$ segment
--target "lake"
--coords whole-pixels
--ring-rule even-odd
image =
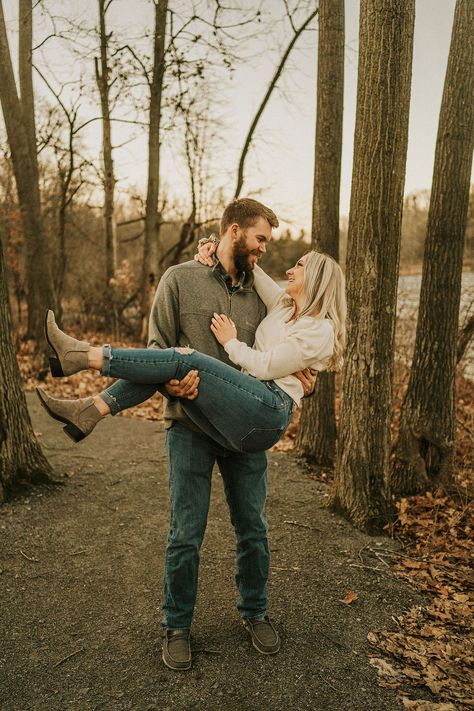
[[[416,321],[421,283],[421,275],[409,275],[399,277],[397,305],[396,350],[398,356],[408,365],[411,363],[414,345],[416,326]],[[471,313],[474,306],[474,272],[463,272],[460,311],[460,327],[465,321],[466,315]],[[460,366],[465,376],[474,381],[474,341],[471,340]],[[280,286],[286,285],[286,281],[279,281]]]

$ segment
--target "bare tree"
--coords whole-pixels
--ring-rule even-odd
[[[240,156],[237,172],[237,180],[234,198],[238,198],[241,192],[244,182],[244,178],[245,162],[258,124],[272,94],[282,74],[287,61],[298,39],[320,11],[316,8],[297,29],[294,25],[290,14],[289,18],[293,33],[293,35],[282,56],[261,102],[250,125]]]
[[[79,155],[77,148],[77,135],[81,128],[78,122],[79,102],[77,98],[69,107],[61,97],[63,86],[58,90],[54,89],[51,83],[39,68],[35,66],[36,71],[55,98],[57,106],[49,109],[47,118],[46,135],[44,139],[43,147],[52,149],[57,167],[58,204],[57,209],[57,256],[55,260],[54,276],[53,280],[56,300],[56,319],[60,322],[62,318],[62,301],[64,286],[67,270],[66,229],[67,223],[67,214],[71,207],[74,199],[82,185],[82,169],[87,162]]]
[[[463,253],[467,216],[474,135],[474,43],[474,6],[471,0],[457,0],[447,69],[439,121],[430,206],[429,210],[415,346],[409,383],[402,407],[398,440],[395,450],[395,460],[391,478],[392,491],[402,494],[411,494],[439,484],[448,485],[452,482],[455,450],[455,375],[458,353],[469,333],[469,325],[458,341],[458,329]]]
[[[39,188],[31,56],[32,42],[32,0],[20,0],[19,72],[21,97],[18,95],[9,48],[2,3],[0,0],[0,97],[11,153],[23,222],[23,227],[26,243],[28,323],[27,336],[35,339],[38,345],[43,342],[43,322],[45,310],[54,306],[55,302],[42,222],[40,192]]]
[[[319,5],[318,71],[317,80],[317,107],[314,184],[313,191],[312,244],[315,249],[331,255],[334,259],[339,260],[339,213],[343,112],[344,64],[344,0],[320,0]],[[336,440],[335,396],[335,373],[319,373],[314,395],[303,401],[302,413],[296,443],[297,453],[322,466],[332,467],[334,463]]]
[[[158,210],[160,177],[160,139],[162,108],[163,82],[165,67],[165,42],[167,11],[168,4],[167,0],[155,0],[155,21],[153,45],[153,68],[150,80],[147,75],[150,93],[148,139],[148,173],[145,224],[144,250],[141,285],[141,304],[142,326],[141,338],[145,338],[147,330],[147,321],[155,288],[159,279],[158,275],[160,251],[159,237],[161,217]]]
[[[11,334],[12,330],[3,248],[0,241],[0,502],[4,501],[13,491],[19,487],[34,483],[49,482],[52,471],[34,435],[26,404]]]
[[[110,279],[114,276],[117,264],[117,243],[115,209],[115,180],[112,148],[110,103],[109,103],[111,84],[111,71],[109,65],[109,53],[108,46],[110,37],[106,29],[106,13],[114,0],[98,0],[100,57],[94,58],[96,81],[100,96],[102,120],[102,152],[104,172],[103,176],[104,184],[104,210],[106,282],[105,287],[107,289]]]
[[[362,0],[360,14],[359,68],[353,170],[346,269],[348,305],[347,344],[343,369],[338,448],[332,497],[332,506],[348,516],[357,527],[370,531],[380,529],[387,519],[386,483],[388,476],[390,443],[391,401],[394,354],[394,338],[401,225],[407,144],[415,1],[411,0]]]

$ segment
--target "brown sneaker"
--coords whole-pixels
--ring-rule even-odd
[[[263,620],[248,618],[243,618],[243,623],[252,638],[252,643],[255,649],[262,654],[276,654],[280,649],[281,644],[278,633],[267,615]]]
[[[184,628],[182,629],[165,629],[163,633],[162,658],[165,665],[171,669],[176,670],[190,670],[191,664],[190,628]]]

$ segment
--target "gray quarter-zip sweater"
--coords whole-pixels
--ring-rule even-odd
[[[193,261],[186,262],[169,268],[160,280],[150,315],[148,347],[165,348],[175,346],[189,346],[201,352],[214,357],[234,367],[223,347],[217,342],[210,329],[211,317],[214,312],[227,314],[236,324],[238,339],[253,347],[257,327],[266,314],[265,306],[253,288],[254,277],[252,273],[245,273],[236,287],[232,287],[230,278],[217,259],[213,269]],[[167,427],[171,426],[172,421],[180,421],[191,429],[198,429],[185,414],[178,399],[169,399],[166,404],[164,416]]]

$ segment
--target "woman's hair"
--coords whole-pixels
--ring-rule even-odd
[[[341,371],[346,333],[346,312],[345,279],[340,265],[329,255],[316,251],[312,251],[307,254],[307,258],[304,263],[304,299],[299,317],[306,315],[314,315],[319,319],[327,318],[331,320],[334,330],[334,351],[328,365],[328,371]]]

